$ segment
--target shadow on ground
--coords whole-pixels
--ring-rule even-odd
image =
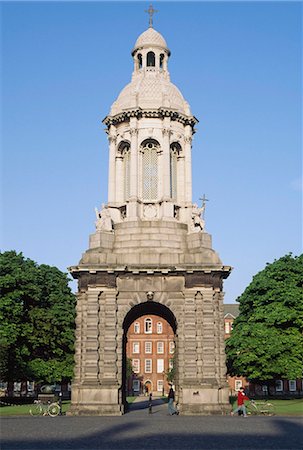
[[[301,418],[262,418],[258,417],[249,419],[226,417],[169,417],[165,420],[155,416],[147,417],[145,414],[143,420],[138,417],[126,421],[126,416],[118,417],[64,417],[43,421],[44,418],[2,419],[2,432],[1,450],[64,450],[68,449],[79,450],[117,450],[144,449],[205,450],[212,449],[219,450],[223,449],[240,450],[246,449],[263,450],[275,449],[284,450],[301,450],[303,445]],[[5,432],[8,426],[12,426],[15,420],[15,426],[10,433]]]

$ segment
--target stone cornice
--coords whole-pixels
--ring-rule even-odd
[[[102,121],[107,127],[128,121],[131,117],[142,118],[144,117],[149,118],[159,118],[170,117],[172,121],[177,121],[185,125],[189,125],[193,128],[198,123],[198,119],[193,116],[187,116],[178,112],[177,110],[169,108],[147,109],[142,109],[138,107],[138,108],[129,109],[122,112],[113,116],[107,115]]]
[[[222,281],[228,277],[232,269],[230,266],[224,266],[214,269],[206,268],[204,269],[200,267],[195,269],[193,268],[188,269],[184,268],[169,267],[163,268],[153,268],[121,267],[112,269],[108,267],[97,267],[92,265],[88,266],[80,266],[69,267],[70,272],[74,278],[79,280],[79,290],[86,289],[88,285],[102,285],[109,288],[113,288],[116,287],[116,278],[118,277],[122,278],[126,276],[142,277],[143,276],[155,276],[176,277],[183,276],[185,279],[185,288],[192,288],[204,286],[212,286],[216,288],[222,289]]]

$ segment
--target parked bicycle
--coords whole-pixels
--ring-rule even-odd
[[[251,400],[247,406],[247,414],[256,415],[266,415],[271,416],[275,414],[274,407],[274,405],[268,401],[257,401]]]
[[[43,404],[41,400],[35,400],[29,411],[32,416],[36,416],[40,415],[45,416],[50,415],[48,416],[54,417],[58,416],[60,413],[60,405],[56,402],[48,402],[47,404]]]

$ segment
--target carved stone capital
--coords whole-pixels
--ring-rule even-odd
[[[131,137],[139,135],[138,134],[138,129],[136,128],[130,128],[129,132],[130,132]]]
[[[115,135],[109,135],[108,138],[110,144],[116,144],[117,140],[117,136]]]
[[[185,143],[187,143],[191,144],[192,142],[192,137],[190,136],[185,136],[184,139]]]

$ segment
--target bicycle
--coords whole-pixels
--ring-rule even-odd
[[[47,404],[43,404],[40,400],[35,400],[29,411],[31,416],[45,416],[50,415],[48,416],[54,417],[58,416],[60,413],[60,405],[56,402],[48,402]]]
[[[257,402],[253,400],[251,400],[249,404],[247,406],[247,413],[252,415],[256,415],[258,414],[271,416],[275,414],[274,408],[273,404],[267,401],[259,401]]]

